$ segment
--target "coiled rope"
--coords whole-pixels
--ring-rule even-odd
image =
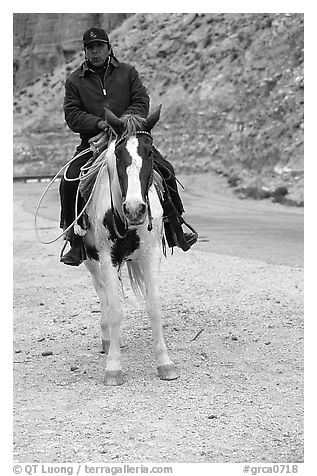
[[[35,213],[35,219],[34,223],[35,227],[35,232],[38,240],[43,244],[52,244],[67,234],[67,233],[73,226],[77,224],[78,220],[83,214],[89,204],[101,172],[106,165],[106,160],[97,160],[104,156],[103,152],[90,166],[85,165],[81,167],[79,176],[75,178],[67,178],[67,171],[71,163],[81,156],[93,149],[87,148],[76,155],[61,168],[56,174],[47,186],[43,192],[38,203]],[[63,171],[63,176],[66,181],[75,181],[77,180],[81,181],[88,178],[92,175],[97,174],[92,190],[81,212],[77,216],[77,208],[79,192],[79,186],[77,189],[75,207],[75,219],[67,228],[54,239],[47,241],[42,240],[39,235],[37,223],[38,215],[41,205],[45,196],[52,185]]]

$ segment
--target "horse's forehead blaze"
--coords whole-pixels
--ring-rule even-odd
[[[128,183],[127,168],[131,165],[132,161],[132,158],[124,145],[118,150],[116,151],[117,163],[117,170],[123,194],[125,195],[127,191]]]
[[[136,173],[141,187],[142,195],[144,194],[147,188],[148,183],[152,168],[152,163],[149,159],[150,147],[148,143],[142,138],[134,138],[133,141],[129,142],[127,147],[130,154],[132,158],[132,162],[131,173]]]
[[[128,187],[135,189],[140,187],[140,172],[142,168],[143,160],[139,153],[138,144],[138,139],[134,137],[128,140],[126,144],[121,150],[118,158],[119,166],[118,168],[122,186],[123,186],[123,192],[126,193]]]
[[[144,200],[147,189],[152,169],[152,163],[149,157],[151,146],[151,141],[146,137],[138,137],[134,136],[129,138],[126,143],[117,150],[117,164],[119,177],[123,194],[126,196],[129,187],[129,193],[140,193]]]
[[[138,139],[135,137],[128,139],[126,146],[126,149],[131,158],[131,163],[135,168],[139,170],[141,168],[142,164],[142,157],[140,156],[138,147],[139,143]]]

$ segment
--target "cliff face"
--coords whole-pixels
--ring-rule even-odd
[[[45,13],[21,14],[17,13],[13,15],[14,69],[14,85],[16,89],[20,89],[33,81],[44,73],[51,71],[58,65],[71,59],[82,47],[82,36],[85,30],[93,26],[100,26],[110,31],[116,27],[131,14],[119,13],[106,14],[102,13],[77,13],[73,14],[61,13]]]

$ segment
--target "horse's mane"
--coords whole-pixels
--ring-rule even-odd
[[[125,127],[125,130],[121,137],[128,138],[136,134],[137,131],[144,130],[145,120],[144,118],[138,115],[128,114],[126,114],[121,117],[121,121],[122,121]]]

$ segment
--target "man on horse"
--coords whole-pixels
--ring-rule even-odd
[[[64,112],[66,123],[73,132],[80,134],[81,142],[76,149],[76,156],[91,146],[89,140],[101,132],[109,129],[104,117],[104,111],[106,107],[119,117],[126,114],[135,114],[147,118],[149,111],[149,97],[135,68],[128,64],[120,62],[115,57],[106,32],[100,28],[91,28],[83,34],[83,45],[85,53],[85,62],[67,78],[65,85]],[[186,252],[197,240],[197,233],[184,233],[182,229],[183,220],[181,216],[184,211],[178,192],[173,166],[153,147],[153,155],[156,170],[162,175],[164,187],[164,200],[162,204],[163,209],[165,233],[169,247],[178,246]],[[79,180],[66,180],[62,178],[60,185],[61,209],[61,221],[60,225],[65,231],[75,220],[75,214],[76,198]],[[71,248],[60,260],[65,264],[77,266],[83,261],[83,238],[75,233],[73,226],[68,233],[67,238],[70,242]],[[71,162],[67,170],[67,179],[76,179],[80,173],[80,169],[93,155],[92,149],[83,154]],[[79,194],[78,203],[78,214],[85,203]]]

